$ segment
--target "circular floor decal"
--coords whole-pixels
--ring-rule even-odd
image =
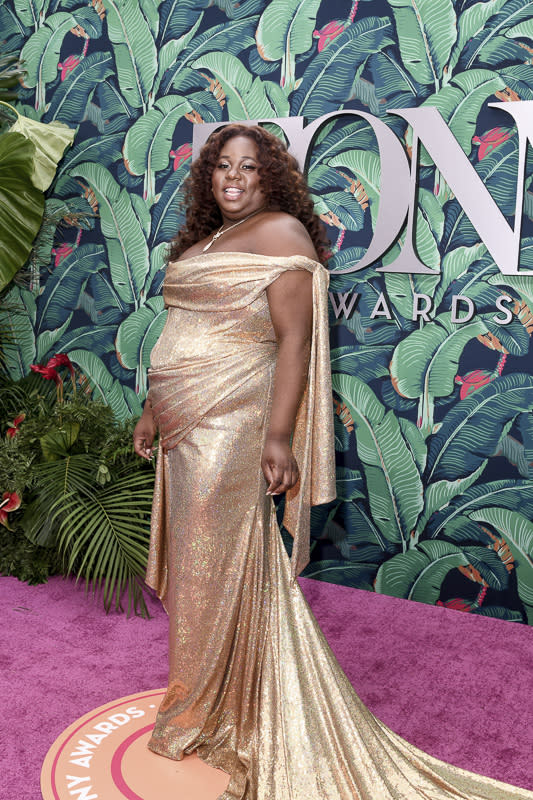
[[[67,728],[52,745],[45,759],[41,774],[41,789],[44,800],[150,800],[162,800],[180,798],[184,800],[215,800],[227,787],[229,779],[227,774],[204,764],[196,755],[189,756],[178,762],[153,754],[146,746],[154,724],[157,709],[165,693],[165,688],[128,696],[111,702],[86,714]]]

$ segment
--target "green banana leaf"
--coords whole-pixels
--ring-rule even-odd
[[[84,163],[71,169],[71,174],[80,177],[88,183],[97,198],[102,230],[105,239],[113,285],[121,299],[137,308],[140,304],[146,278],[149,271],[149,255],[147,242],[138,219],[134,211],[128,191],[121,188],[106,168],[97,163]]]
[[[479,115],[483,105],[496,91],[500,91],[505,88],[505,80],[495,71],[483,69],[472,69],[467,72],[458,74],[445,86],[424,101],[421,106],[429,106],[437,108],[453,134],[467,155],[471,154],[472,146],[472,139],[476,131]],[[420,163],[427,166],[433,163],[423,148],[420,157]]]
[[[337,499],[344,501],[353,501],[366,498],[363,478],[360,471],[341,466],[336,470],[336,477]]]
[[[506,376],[500,376],[456,404],[445,416],[438,432],[432,437],[429,448],[426,481],[431,482],[443,479],[454,480],[462,476],[467,476],[476,470],[485,459],[493,454],[501,438],[517,415],[533,408],[533,376],[514,372]]]
[[[415,423],[398,415],[398,420],[401,432],[412,455],[414,461],[421,475],[425,469],[427,460],[427,445],[422,433]]]
[[[359,180],[369,200],[369,206],[372,222],[372,227],[375,227],[379,205],[380,184],[381,172],[381,164],[379,156],[375,153],[361,150],[349,150],[339,155],[329,159],[329,164],[333,167],[341,167],[348,168],[357,180]]]
[[[533,478],[533,413],[524,413],[519,415],[517,420],[523,443],[524,451],[524,456],[528,470],[528,477]]]
[[[117,328],[124,316],[132,310],[131,306],[121,300],[112,282],[110,275],[102,270],[90,276],[85,291],[80,294],[80,305],[83,303],[85,309],[92,321],[101,324],[114,324]]]
[[[367,385],[353,375],[333,374],[333,389],[346,404],[353,418],[356,428],[357,453],[365,475],[371,511],[374,520],[387,540],[396,543],[407,543],[423,505],[423,489],[420,475],[411,452],[402,435],[398,421],[393,412],[387,412]]]
[[[442,480],[427,484],[424,495],[424,507],[423,512],[418,521],[415,537],[417,541],[425,532],[425,528],[428,521],[432,514],[446,507],[452,499],[463,494],[468,489],[480,478],[486,467],[488,459],[484,459],[476,470],[472,473],[464,478],[459,478],[455,480]]]
[[[166,317],[163,298],[159,296],[150,298],[144,307],[134,312],[122,322],[118,330],[115,344],[119,362],[127,369],[135,369],[139,364],[147,368],[150,363],[150,353],[161,333]]]
[[[440,268],[441,258],[439,246],[444,230],[444,213],[438,200],[431,191],[420,187],[418,191],[418,203],[416,227],[416,248],[421,260],[429,267],[436,269]]]
[[[190,170],[190,163],[188,159],[167,179],[157,203],[151,209],[152,220],[151,231],[151,240],[152,246],[168,242],[176,235],[180,225],[180,202],[182,198],[183,186]]]
[[[80,295],[84,288],[89,277],[105,267],[105,247],[100,244],[86,244],[80,246],[67,255],[48,277],[43,291],[37,300],[38,320],[36,333],[40,334],[46,329],[59,328],[78,306]]]
[[[153,347],[161,334],[166,318],[163,298],[159,296],[150,298],[144,306],[133,313],[122,322],[118,330],[115,343],[117,357],[121,365],[127,369],[136,370],[136,387],[139,394],[144,395],[147,389],[147,369],[150,363],[150,355]]]
[[[151,30],[138,4],[129,0],[106,0],[106,15],[108,36],[112,44],[115,57],[117,78],[123,96],[132,108],[147,108],[148,100],[157,71],[157,50]]]
[[[470,520],[466,515],[472,511],[488,506],[497,505],[501,507],[514,510],[519,507],[524,515],[533,518],[533,484],[527,480],[509,480],[493,481],[473,486],[461,494],[456,496],[453,500],[430,520],[426,530],[426,536],[433,538],[448,535],[449,526],[453,526],[456,520]],[[478,537],[471,537],[474,541]],[[477,526],[478,532],[482,529]]]
[[[460,68],[466,71],[471,69],[476,61],[487,64],[487,54],[490,58],[491,47],[496,39],[500,38],[521,22],[530,18],[533,12],[533,0],[508,0],[503,4],[499,13],[489,17],[489,24],[485,24],[478,34],[471,39],[463,52],[459,61]]]
[[[453,0],[441,0],[437,3],[431,0],[389,0],[396,23],[396,30],[403,63],[414,79],[423,85],[434,85],[435,91],[439,89],[445,68],[448,62],[452,48],[457,38],[457,23]]]
[[[400,341],[395,350],[391,361],[390,372],[396,391],[404,397],[417,398],[425,394],[434,397],[442,397],[453,393],[460,358],[466,344],[471,340],[487,331],[485,323],[477,319],[465,324],[455,324],[451,322],[451,312],[446,312],[439,315],[421,329],[413,332]]]
[[[375,585],[376,592],[435,605],[440,595],[442,584],[450,571],[459,566],[468,566],[469,560],[465,553],[457,546],[443,541],[434,540],[419,543],[416,548],[394,556],[379,567],[376,578]]]
[[[86,114],[87,105],[98,86],[102,81],[114,74],[114,67],[112,55],[108,52],[96,52],[85,57],[55,90],[48,108],[43,117],[43,121],[48,123],[55,120],[59,120],[72,126],[77,127]],[[102,145],[102,138],[98,139]]]
[[[512,356],[526,356],[530,350],[531,336],[527,326],[527,315],[525,320],[526,325],[514,312],[510,322],[503,325],[494,320],[496,303],[502,296],[502,292],[489,284],[479,281],[464,291],[460,288],[460,282],[458,282],[458,292],[468,296],[474,301],[478,317],[486,325],[487,329],[503,346]],[[513,311],[515,303],[506,301],[508,310]]]
[[[458,35],[449,60],[448,67],[450,78],[463,50],[469,41],[482,32],[486,26],[489,19],[499,12],[508,0],[491,0],[491,2],[477,2],[461,13],[458,17],[457,21]]]
[[[45,16],[51,0],[30,0],[28,3],[23,0],[15,0],[15,9],[17,20],[26,27],[32,29],[37,29],[40,17]]]
[[[381,101],[378,116],[384,116],[387,109],[411,107],[421,101],[429,92],[429,88],[418,83],[402,64],[400,59],[395,57],[394,49],[390,48],[370,56],[369,65],[377,98]]]
[[[164,277],[166,265],[166,255],[168,250],[168,246],[165,242],[153,247],[150,253],[150,270],[146,282],[146,293],[152,295],[157,295],[160,293],[162,284]]]
[[[96,326],[91,325],[84,325],[67,330],[59,339],[55,345],[57,352],[63,352],[68,353],[72,350],[83,348],[90,350],[94,354],[101,355],[114,351],[114,337],[116,334],[116,325],[104,325],[100,324]]]
[[[433,269],[439,270],[441,264],[440,243],[443,233],[445,220],[443,211],[437,198],[428,189],[420,188],[418,192],[418,204],[416,218],[416,233],[415,240],[416,250],[422,262]],[[434,275],[424,275],[393,273],[386,273],[385,278],[387,291],[392,301],[402,315],[407,319],[411,319],[413,311],[413,293],[424,293],[431,296],[441,277],[440,273]],[[394,248],[383,260],[384,264],[392,262],[396,256]]]
[[[509,584],[509,574],[506,565],[494,550],[490,547],[470,546],[464,551],[471,565],[478,571],[489,587],[497,591],[503,591],[507,589]]]
[[[35,109],[43,112],[46,100],[46,85],[57,78],[57,67],[64,38],[77,23],[71,14],[64,12],[57,12],[46,19],[42,25],[36,20],[30,25],[36,30],[27,40],[20,54],[20,60],[24,62],[26,72],[23,85],[28,88],[36,88]]]
[[[392,345],[371,346],[357,345],[356,347],[349,345],[332,349],[330,354],[332,371],[354,374],[363,381],[367,381],[388,375],[388,366],[393,350]]]
[[[488,282],[493,285],[508,287],[511,289],[513,294],[519,295],[522,300],[533,310],[533,287],[530,276],[526,275],[509,276],[503,275],[499,272],[489,277]],[[520,262],[521,266],[525,268],[529,268],[533,267],[533,239],[526,239],[522,244]]]
[[[159,11],[158,7],[160,4],[161,0],[138,0],[140,8],[149,26],[152,36],[157,40],[159,29]]]
[[[346,452],[351,449],[350,434],[346,427],[340,419],[338,415],[334,415],[334,446],[336,451],[341,452]]]
[[[503,215],[510,216],[515,214],[516,198],[516,190],[519,144],[517,136],[512,136],[480,160],[474,163],[475,170],[487,188]],[[442,244],[445,251],[457,245],[472,245],[479,241],[479,235],[468,218],[456,199],[452,199],[446,206],[446,215],[445,234]]]
[[[65,155],[57,172],[56,179],[56,190],[57,192],[59,180],[73,167],[86,162],[96,162],[108,167],[113,163],[122,158],[122,148],[124,141],[124,133],[112,133],[104,137],[98,136],[88,138],[76,143]]]
[[[30,365],[35,362],[36,350],[34,328],[36,317],[35,298],[29,290],[14,286],[3,296],[0,311],[0,329],[3,335],[2,349],[5,369],[12,380],[17,381],[27,375],[30,370]]]
[[[470,247],[461,246],[449,251],[443,255],[441,266],[441,276],[437,287],[433,294],[434,307],[438,308],[446,293],[454,282],[469,271],[474,263],[482,258],[487,252],[485,245],[479,242]],[[482,277],[476,273],[476,277]],[[432,280],[432,275],[428,277]],[[421,279],[426,276],[420,276]],[[432,294],[432,291],[426,293]]]
[[[63,323],[59,327],[48,330],[43,330],[36,338],[35,343],[36,351],[35,362],[41,364],[58,351],[57,343],[68,329],[74,313],[70,312]]]
[[[533,624],[533,522],[529,520],[519,512],[497,507],[487,507],[468,513],[473,520],[490,524],[503,536],[513,555],[517,579],[518,594],[524,605],[528,619],[529,624]]]
[[[309,185],[313,187],[315,171],[320,171],[323,166],[329,163],[329,159],[351,149],[377,151],[377,144],[375,136],[369,123],[361,119],[355,121],[348,119],[350,121],[342,120],[331,120],[322,127],[314,142],[310,158],[307,176]]]
[[[533,100],[533,77],[529,68],[530,64],[515,64],[510,66],[505,66],[497,70],[503,79],[508,87],[517,93],[522,100]]]
[[[288,93],[293,91],[296,85],[295,66],[296,56],[307,52],[311,49],[313,42],[312,34],[316,26],[316,17],[322,0],[271,0],[260,18],[256,33],[256,41],[259,54],[266,61],[281,61],[281,87]]]
[[[369,544],[380,549],[380,556],[375,555],[369,560],[373,562],[381,563],[387,555],[395,554],[398,550],[398,546],[389,542],[382,534],[372,517],[364,500],[356,499],[350,502],[342,502],[339,508],[341,518],[346,526],[347,540],[350,546],[356,548]]]
[[[504,458],[513,466],[514,466],[522,477],[527,478],[533,477],[533,472],[531,465],[533,458],[531,451],[527,451],[525,446],[513,436],[506,434],[500,441],[494,455]],[[516,422],[527,442],[527,429],[520,425],[524,418],[527,419],[531,417],[531,413],[524,413],[517,416]]]
[[[338,110],[348,99],[354,83],[369,56],[393,44],[391,23],[387,17],[366,17],[350,25],[319,54],[315,56],[304,72],[300,86],[291,99],[291,116],[304,116],[314,119],[326,113]]]
[[[136,175],[145,175],[145,182],[143,195],[149,207],[155,202],[155,173],[166,169],[169,163],[169,153],[172,147],[172,141],[177,123],[185,114],[191,111],[191,106],[188,100],[176,95],[160,98],[154,106],[133,123],[127,132],[124,142],[123,156],[127,171]]]
[[[85,32],[91,39],[99,38],[102,34],[103,26],[103,21],[97,11],[96,4],[90,5],[70,9],[75,21]],[[75,5],[74,1],[67,3],[63,2],[62,5],[66,7]]]
[[[270,81],[262,81],[259,76],[253,78],[251,73],[245,68],[240,59],[230,53],[220,52],[210,52],[192,62],[192,67],[197,70],[206,69],[210,71],[221,84],[226,95],[229,116],[230,120],[256,119],[288,116],[289,112],[288,102],[280,88]]]
[[[32,184],[32,177],[35,146],[21,134],[8,132],[0,136],[0,290],[7,286],[15,275],[24,265],[31,251],[33,243],[42,222],[45,202],[43,193]]]
[[[495,539],[491,537],[489,529],[473,520],[465,514],[459,514],[448,519],[440,532],[439,538],[449,541],[461,547],[475,545],[492,547]]]
[[[531,39],[533,36],[533,19],[530,17],[524,21],[516,25],[506,31],[506,35],[509,37],[516,38],[520,37],[521,38]]]
[[[337,217],[346,230],[357,231],[363,228],[364,221],[364,211],[351,193],[346,191],[334,191],[321,194],[310,193],[313,201],[315,213],[319,215],[326,215],[331,212]]]
[[[199,17],[202,14],[201,9],[210,4],[209,0],[169,0],[163,4],[159,14],[159,41],[165,41],[172,37],[180,37],[185,35],[196,23]]]
[[[96,398],[100,399],[105,403],[110,406],[116,418],[120,421],[127,419],[134,413],[140,413],[141,409],[140,401],[135,399],[135,393],[128,387],[121,385],[120,381],[114,378],[98,355],[88,350],[78,349],[69,352],[69,357],[72,362],[77,365],[87,378]]]
[[[180,55],[194,37],[203,19],[203,11],[190,30],[185,33],[177,39],[171,39],[164,44],[158,51],[158,67],[156,76],[153,87],[153,95],[157,96],[161,82],[167,70],[179,61]],[[158,38],[154,32],[154,38]]]
[[[243,50],[255,45],[253,36],[259,17],[253,16],[243,20],[235,19],[213,27],[193,38],[180,54],[180,58],[168,68],[161,80],[161,93],[164,95],[173,93],[173,89],[179,90],[186,87],[191,78],[198,78],[190,67],[193,61],[206,54],[217,52],[224,52],[238,57]]]
[[[348,246],[336,252],[328,261],[328,266],[330,277],[330,291],[344,291],[358,289],[358,285],[362,280],[361,274],[357,272],[343,274],[339,274],[338,271],[347,267],[353,267],[362,258],[366,251],[365,247],[358,247]],[[364,272],[365,281],[382,276],[373,268],[366,268]]]

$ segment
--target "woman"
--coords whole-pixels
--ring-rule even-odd
[[[156,428],[160,436],[148,581],[162,599],[170,615],[170,680],[149,746],[155,752],[176,760],[193,751],[232,776],[221,800],[395,800],[462,798],[533,798],[533,794],[451,767],[417,750],[376,720],[360,701],[333,656],[294,578],[308,561],[309,506],[331,500],[335,494],[330,376],[328,364],[327,273],[318,260],[325,260],[325,244],[303,178],[281,142],[260,128],[231,125],[211,136],[191,170],[185,227],[172,243],[163,293],[169,312],[165,328],[152,353],[149,400],[133,435],[137,454],[150,459]],[[285,524],[295,538],[290,565],[282,545],[271,495],[286,492]]]

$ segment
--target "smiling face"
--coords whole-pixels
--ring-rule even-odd
[[[261,186],[259,174],[259,163],[257,146],[253,140],[246,136],[239,135],[231,138],[224,143],[212,174],[212,187],[215,200],[221,211],[224,224],[238,221],[266,206],[266,198]]]

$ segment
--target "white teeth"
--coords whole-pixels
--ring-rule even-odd
[[[224,190],[224,194],[225,193],[231,196],[237,196],[241,194],[243,191],[239,189],[234,187],[229,187]]]

